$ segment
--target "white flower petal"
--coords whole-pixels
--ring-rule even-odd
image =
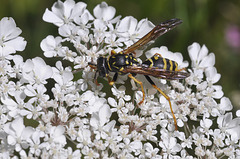
[[[120,32],[125,32],[129,31],[129,33],[133,33],[134,32],[130,32],[130,30],[131,24],[135,24],[134,31],[135,33],[135,29],[136,27],[137,21],[134,17],[130,16],[126,16],[128,17],[123,18],[120,22],[117,27],[117,31]]]
[[[39,57],[37,57],[33,59],[32,60],[34,64],[34,71],[40,80],[45,80],[51,77],[52,77],[53,72],[51,67],[47,65],[46,65],[45,61],[41,58]],[[39,69],[40,68],[42,69]]]
[[[16,138],[12,137],[14,136],[8,135],[7,140],[8,144],[11,145],[15,145],[17,141],[16,142]]]
[[[114,121],[113,119],[112,121],[106,124],[103,128],[104,131],[107,132],[111,133],[113,128],[114,128],[114,127],[116,123],[115,119]]]
[[[27,42],[23,40],[25,39],[22,37],[18,37],[16,38],[11,40],[7,42],[5,42],[5,45],[12,47],[17,51],[23,51],[25,49]]]
[[[74,0],[66,0],[64,3],[64,16],[68,18],[70,18],[72,14],[72,11],[75,5],[75,4]]]
[[[112,113],[110,108],[109,105],[105,104],[99,109],[99,114],[100,124],[101,126],[105,124],[109,119],[110,118]]]
[[[117,103],[115,99],[111,97],[109,97],[108,100],[108,102],[111,106],[116,107],[117,105]]]
[[[1,19],[0,24],[0,30],[1,28],[0,32],[1,38],[4,37],[4,39],[2,40],[6,41],[10,40],[17,37],[17,36],[21,34],[21,32],[22,32],[20,28],[16,27],[16,24],[13,18],[10,17],[10,18],[5,17]]]
[[[215,64],[215,55],[212,53],[208,54],[210,55],[204,57],[200,63],[199,66],[200,68],[213,67]]]
[[[143,20],[140,20],[137,26],[137,30],[135,31],[137,31],[139,35],[137,36],[140,38],[147,34],[147,33],[153,29],[155,25],[153,23],[146,19],[141,19]]]
[[[229,111],[233,109],[233,107],[230,100],[228,99],[230,98],[224,97],[223,98],[222,97],[220,101],[219,108],[220,110]]]
[[[23,118],[22,118],[18,117],[20,118],[15,119],[11,124],[12,129],[15,130],[16,136],[19,137],[22,135],[22,131],[23,131],[25,127],[23,123]]]
[[[200,45],[198,43],[194,43],[188,47],[188,50],[191,61],[193,61],[195,63],[198,59],[198,54],[200,49]]]
[[[43,20],[47,22],[55,24],[56,26],[60,26],[64,24],[64,21],[59,17],[55,14],[47,9],[46,9],[43,16]]]
[[[199,51],[198,56],[198,60],[200,61],[205,57],[207,56],[208,52],[208,50],[206,46],[204,44]]]
[[[95,17],[99,19],[101,19],[105,21],[111,20],[115,15],[116,11],[116,9],[114,7],[110,6],[108,6],[106,2],[102,2],[102,3],[96,6],[93,11]]]
[[[99,122],[100,120],[98,114],[96,113],[92,113],[92,115],[90,121],[90,125],[96,129],[98,128],[99,125],[100,127]]]

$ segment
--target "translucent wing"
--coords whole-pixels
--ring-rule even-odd
[[[140,39],[135,43],[126,49],[122,51],[125,54],[133,53],[135,50],[141,47],[142,47],[152,41],[156,39],[160,36],[171,30],[177,26],[178,25],[182,23],[182,20],[178,19],[172,19],[161,23],[156,26],[147,34]]]
[[[173,71],[162,69],[151,67],[153,68],[148,67],[136,66],[126,66],[123,71],[120,72],[127,73],[140,74],[144,75],[148,75],[159,78],[171,80],[184,79],[191,75],[187,72]]]

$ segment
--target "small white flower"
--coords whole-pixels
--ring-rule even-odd
[[[28,140],[34,131],[35,130],[31,127],[25,127],[24,123],[23,122],[23,118],[20,118],[20,117],[10,122],[9,121],[6,125],[5,123],[3,130],[4,128],[5,133],[7,133],[7,141],[9,145],[11,145],[15,146],[15,150],[18,152],[22,150],[22,149],[26,149],[29,146],[26,141]]]
[[[158,158],[160,159],[162,157],[159,155],[157,155],[159,151],[159,149],[157,148],[155,148],[151,145],[153,144],[147,143],[144,144],[145,153],[146,157],[155,159]]]
[[[196,147],[195,150],[195,154],[198,156],[204,156],[205,154],[205,152],[203,148],[201,147]]]
[[[175,154],[181,150],[181,145],[177,143],[177,142],[176,138],[172,137],[166,137],[168,138],[164,138],[162,139],[164,140],[159,142],[159,146],[162,148],[163,156],[166,157],[170,157],[170,158]]]
[[[90,124],[93,128],[93,130],[95,130],[96,135],[96,139],[100,139],[100,137],[104,139],[106,139],[108,133],[111,133],[112,130],[115,125],[116,121],[112,120],[114,121],[109,122],[111,115],[112,114],[109,106],[105,104],[100,108],[98,113],[93,113],[91,118],[90,120]]]
[[[73,80],[72,82],[73,76],[73,75],[70,68],[66,67],[68,68],[63,68],[62,63],[61,61],[57,61],[56,63],[56,67],[52,67],[53,73],[52,77],[57,83],[63,87],[69,87],[73,85]]]
[[[40,46],[41,48],[44,52],[44,56],[50,58],[50,57],[54,57],[60,54],[63,54],[58,52],[60,52],[63,51],[61,43],[63,41],[61,37],[58,37],[60,36],[54,38],[54,37],[50,35],[48,36],[44,39],[41,41]]]
[[[109,5],[105,2],[101,2],[103,3],[97,5],[94,9],[93,12],[95,17],[98,19],[105,21],[109,21],[113,20],[114,16],[115,16],[116,10],[114,7],[110,6],[107,6]]]
[[[25,39],[23,37],[19,37],[19,36],[21,33],[22,32],[20,28],[16,27],[16,24],[12,17],[10,18],[5,17],[0,20],[0,57],[6,57],[11,54],[16,52],[17,51],[22,51],[25,49],[27,42],[23,40]]]
[[[26,106],[26,102],[25,104],[24,100],[26,97],[26,95],[21,92],[20,92],[16,94],[15,94],[14,98],[11,98],[7,96],[5,97],[1,97],[1,102],[4,104],[2,105],[8,109],[8,115],[11,117],[15,118],[19,116],[20,114],[21,109],[22,109]]]
[[[35,84],[46,84],[47,82],[46,80],[50,78],[51,77],[53,72],[51,67],[47,65],[46,64],[42,58],[38,57],[35,58],[31,60],[27,60],[23,66],[23,78],[28,82],[31,84],[37,83]],[[39,69],[40,68],[42,69]]]
[[[48,139],[50,142],[51,144],[51,141],[57,144],[61,144],[59,145],[65,146],[66,142],[66,136],[64,135],[65,131],[65,128],[63,126],[59,125],[60,126],[55,127],[57,126],[52,126],[49,131],[49,139]]]
[[[199,47],[201,46],[197,43],[194,43],[188,47],[189,56],[190,56],[192,63],[192,67],[195,68],[199,68],[204,69],[208,67],[213,67],[215,63],[215,55],[212,53],[211,52],[208,56],[208,50],[204,44],[202,48]]]
[[[79,16],[84,13],[85,7],[86,9],[86,4],[82,2],[79,2],[75,4],[74,0],[66,0],[65,2],[61,2],[60,0],[56,2],[55,2],[52,8],[52,11],[48,11],[50,10],[46,9],[42,19],[47,22],[55,24],[57,26],[61,26],[64,24],[68,24],[72,22],[74,18]]]
[[[86,147],[84,146],[88,147],[87,146],[91,147],[93,144],[91,140],[91,131],[87,129],[79,129],[78,133],[77,134],[77,141],[79,142],[77,146],[79,148]]]
[[[157,137],[153,135],[156,135],[157,134],[157,130],[153,129],[151,125],[147,125],[146,128],[146,130],[142,130],[143,135],[145,136],[147,140],[154,141],[154,142],[157,141]]]
[[[206,68],[205,72],[206,76],[206,80],[207,80],[209,86],[211,86],[216,83],[220,80],[221,76],[218,72],[217,74],[217,71],[215,67],[209,67],[207,68]]]
[[[29,138],[28,141],[30,148],[29,152],[32,154],[36,154],[34,155],[39,156],[41,154],[41,150],[44,146],[44,142],[43,144],[40,140],[44,135],[44,133],[39,131],[35,131],[31,136],[30,140]]]
[[[212,120],[204,118],[204,119],[200,121],[200,126],[201,126],[199,130],[201,132],[207,135],[212,134],[212,130],[210,129],[209,129],[212,125]]]
[[[151,22],[146,19],[141,20],[138,24],[137,20],[134,17],[130,16],[126,16],[128,17],[123,18],[119,23],[117,27],[118,35],[119,35],[124,38],[125,38],[125,40],[124,42],[126,46],[129,46],[136,42],[137,40],[138,39],[142,37],[151,30],[154,26]],[[142,55],[140,54],[136,55],[138,56]]]
[[[125,95],[126,87],[122,85],[117,89],[114,85],[111,89],[113,93],[113,95],[115,95],[118,99],[122,99],[121,98],[125,100],[125,101],[129,101],[131,98],[131,96],[129,95]]]
[[[232,113],[230,112],[218,117],[217,121],[219,128],[223,131],[221,132],[227,133],[232,136],[235,137],[240,138],[240,136],[238,132],[240,132],[240,118],[238,118],[232,119]]]
[[[216,146],[221,147],[222,147],[226,144],[224,144],[225,134],[223,133],[221,133],[220,129],[215,129],[213,133],[214,144],[216,144]]]
[[[230,98],[224,97],[222,99],[221,97],[220,104],[218,106],[219,110],[222,114],[226,112],[224,111],[229,111],[233,109],[233,107],[230,100],[228,99]]]

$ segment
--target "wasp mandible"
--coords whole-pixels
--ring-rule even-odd
[[[153,41],[162,35],[176,27],[183,22],[179,19],[171,19],[161,23],[156,26],[148,33],[140,39],[135,43],[126,49],[118,53],[113,50],[111,51],[111,55],[108,57],[104,57],[102,56],[97,59],[97,64],[88,63],[91,68],[96,69],[95,78],[97,84],[97,73],[101,77],[107,77],[110,85],[113,85],[117,79],[118,75],[127,74],[128,72],[128,77],[132,79],[141,86],[141,90],[143,95],[142,100],[137,104],[140,105],[143,103],[145,98],[145,94],[142,82],[135,78],[135,74],[140,74],[144,75],[148,82],[168,100],[171,112],[174,120],[175,128],[177,131],[177,123],[176,118],[172,109],[172,105],[169,97],[159,88],[155,84],[149,76],[170,80],[184,79],[190,75],[188,72],[182,72],[186,68],[179,69],[177,62],[171,60],[163,57],[158,53],[146,60],[141,64],[137,60],[135,57],[135,53],[134,51],[147,44],[151,41]],[[109,72],[115,72],[112,81],[109,77]]]

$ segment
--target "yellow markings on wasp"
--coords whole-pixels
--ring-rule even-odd
[[[165,58],[163,58],[164,65],[163,69],[166,70],[167,66],[167,63]]]
[[[175,63],[175,70],[173,71],[177,71],[178,70],[178,66],[177,62],[173,62]]]
[[[170,69],[172,72],[173,68],[173,64],[172,60],[169,60],[170,65]]]
[[[109,70],[112,71],[112,69],[109,63],[110,62],[107,62]]]
[[[125,70],[124,69],[124,67],[122,67],[118,70],[121,71]]]
[[[152,63],[149,65],[149,67],[150,69],[153,65],[153,61],[150,57],[148,60]]]
[[[109,55],[107,62],[108,60],[107,64],[110,71],[112,71],[112,69],[109,62],[110,57]],[[113,50],[112,49],[112,51],[113,51]]]
[[[130,63],[127,61],[125,61],[125,64],[128,65]]]
[[[155,60],[158,60],[159,58],[156,54],[154,57]]]
[[[111,50],[111,55],[116,54],[117,54],[115,50]]]
[[[136,58],[133,58],[134,61],[138,62]]]
[[[125,56],[126,60],[129,56],[127,55]]]

